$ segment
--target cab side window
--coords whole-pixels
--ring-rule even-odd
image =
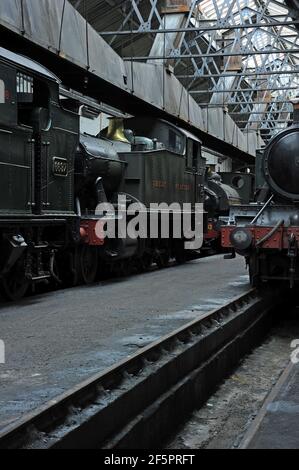
[[[199,157],[200,145],[199,146],[198,142],[193,142],[193,155],[192,153],[193,161],[193,168],[198,168]]]
[[[17,93],[18,115],[18,120],[19,124],[29,126],[31,125],[30,120],[30,112],[33,107],[33,95],[34,91],[33,82],[33,77],[19,72],[17,74]]]
[[[17,119],[16,94],[16,73],[14,68],[7,66],[3,64],[0,64],[0,121],[1,125],[10,126],[15,126]]]
[[[193,167],[193,142],[189,139],[188,138],[187,154],[187,158],[186,165],[188,169],[192,169]]]
[[[0,79],[0,104],[5,104],[5,86],[4,81]]]
[[[199,142],[189,139],[188,141],[187,156],[187,160],[186,165],[187,163],[187,168],[192,169],[198,169],[199,161],[199,160],[201,156],[201,147]]]
[[[19,124],[27,126],[32,127],[32,111],[36,108],[43,108],[44,111],[49,111],[50,103],[50,94],[49,89],[47,83],[40,80],[36,79],[29,75],[23,73],[17,72],[17,92],[18,114],[18,120]]]
[[[19,103],[23,102],[27,102],[32,103],[33,101],[33,77],[26,75],[22,73],[17,73],[17,93],[18,101]]]
[[[176,153],[183,154],[184,150],[184,146],[183,139],[180,135],[171,129],[169,131],[169,148]]]

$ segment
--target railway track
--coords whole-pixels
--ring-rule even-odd
[[[251,290],[223,306],[204,315],[131,356],[100,374],[81,384],[0,432],[0,449],[103,448],[161,448],[162,444],[189,415],[196,407],[200,407],[214,391],[217,386],[232,370],[244,355],[252,349],[263,337],[271,322],[271,313],[274,305],[278,306],[282,299],[281,292],[266,291],[262,295],[256,290]]]
[[[98,275],[98,279],[93,284],[95,285],[99,282],[105,282],[105,283],[119,279],[132,277],[137,275],[149,273],[154,271],[158,271],[164,269],[168,269],[173,268],[180,265],[180,264],[173,260],[170,260],[168,264],[164,267],[160,267],[154,263],[149,267],[142,271],[134,270],[130,272],[118,272],[106,274],[106,272],[102,277]],[[40,295],[45,293],[52,292],[62,289],[70,289],[82,286],[85,284],[79,284],[75,286],[69,286],[63,283],[59,284],[54,283],[42,284],[38,287],[35,287],[28,290],[25,297],[33,297],[36,295]],[[201,254],[186,261],[186,263],[194,260],[212,257],[221,254],[213,251],[206,251]],[[18,303],[21,299],[19,301],[5,298],[5,296],[0,291],[0,307],[11,302]]]

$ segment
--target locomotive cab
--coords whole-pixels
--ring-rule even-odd
[[[133,118],[125,121],[125,129],[133,132],[133,143],[132,152],[120,154],[122,159],[127,162],[127,167],[124,181],[123,190],[142,202],[148,207],[152,203],[165,203],[170,204],[174,202],[181,204],[188,203],[194,205],[198,202],[203,202],[203,194],[205,167],[205,162],[201,154],[201,141],[190,133],[166,121],[147,118]],[[147,140],[147,150],[134,145],[135,139],[140,140],[143,135]]]
[[[57,277],[54,271],[54,260],[56,252],[63,248],[73,233],[76,222],[73,197],[74,177],[73,172],[75,151],[78,140],[78,116],[63,109],[60,104],[59,97],[60,81],[48,70],[31,60],[0,48],[0,117],[0,164],[1,168],[0,183],[0,288],[6,297],[14,300],[23,296],[30,284],[44,282]]]
[[[73,175],[74,151],[76,147],[78,138],[78,116],[62,109],[59,99],[59,80],[50,72],[38,64],[28,59],[0,48],[0,68],[5,91],[5,98],[0,115],[1,126],[0,139],[0,161],[2,168],[2,179],[0,187],[2,204],[1,212],[11,211],[18,214],[46,213],[50,214],[74,215],[74,207],[70,198],[73,186]],[[36,145],[36,137],[38,133],[41,141],[40,149]],[[18,191],[14,189],[17,183]]]

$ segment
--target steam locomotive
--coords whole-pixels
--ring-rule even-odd
[[[203,250],[213,249],[215,253],[220,253],[226,250],[221,244],[221,230],[223,226],[226,226],[229,220],[230,209],[241,204],[248,204],[254,199],[255,183],[255,176],[251,171],[251,169],[247,167],[235,172],[223,172],[217,173],[210,171],[209,166],[207,169],[205,183],[205,199],[204,206],[207,213],[208,220],[207,229],[204,235],[204,243]]]
[[[299,159],[298,155],[299,141],[299,100],[295,99],[294,104],[293,123],[274,137],[262,152],[258,152],[256,166],[256,177],[257,185],[256,202],[252,204],[236,206],[231,208],[229,226],[222,228],[222,246],[232,249],[232,257],[237,253],[244,256],[249,267],[250,281],[252,286],[257,286],[268,281],[288,282],[291,288],[299,281],[298,251],[299,231]]]
[[[61,97],[61,81],[42,65],[0,47],[0,288],[3,295],[10,300],[17,300],[24,296],[30,286],[34,288],[39,283],[54,281],[58,284],[74,285],[93,282],[100,271],[107,269],[126,274],[133,268],[145,270],[154,262],[161,267],[166,266],[171,257],[182,263],[190,253],[185,250],[185,236],[176,239],[171,232],[167,240],[161,236],[154,239],[103,237],[98,228],[101,221],[105,224],[109,215],[97,214],[98,205],[109,202],[115,209],[114,217],[117,225],[122,221],[117,200],[119,195],[123,196],[125,211],[131,202],[142,202],[146,209],[146,217],[150,217],[149,203],[191,203],[191,224],[195,223],[195,203],[202,203],[208,208],[203,212],[206,244],[219,237],[219,226],[215,231],[215,224],[232,202],[240,199],[237,192],[211,177],[207,178],[206,163],[202,156],[200,139],[166,121],[149,118],[130,118],[123,123],[111,118],[110,126],[97,137],[80,133],[79,126],[78,101]]]

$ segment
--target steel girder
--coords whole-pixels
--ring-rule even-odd
[[[259,129],[266,140],[287,124],[292,108],[289,102],[299,88],[299,35],[298,30],[299,16],[294,15],[294,3],[278,0],[131,0],[127,9],[122,23],[117,31],[103,31],[103,36],[112,46],[117,37],[129,35],[133,45],[136,35],[150,35],[154,44],[160,43],[160,48],[152,49],[148,55],[132,54],[126,53],[126,60],[152,60],[172,65],[175,73],[195,99],[208,109],[218,106],[226,107],[237,123],[236,113],[243,113],[248,118],[238,124],[245,132]],[[184,24],[171,29],[172,22],[165,20],[166,15],[180,14],[185,16]],[[159,55],[152,56],[154,51],[160,51]],[[109,3],[113,0],[105,0]]]

